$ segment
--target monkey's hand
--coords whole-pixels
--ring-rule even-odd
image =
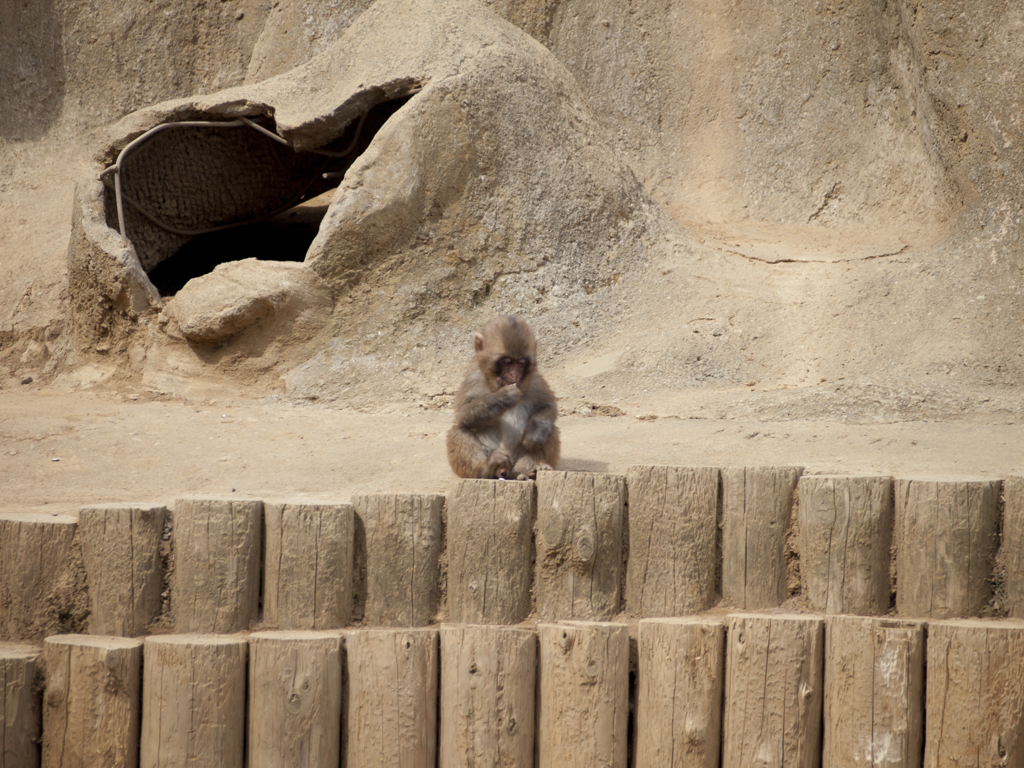
[[[522,390],[515,384],[509,384],[496,391],[493,396],[495,404],[500,406],[503,412],[513,407],[519,403],[523,396]]]

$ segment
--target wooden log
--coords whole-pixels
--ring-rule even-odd
[[[440,556],[443,532],[442,515],[445,496],[411,494],[353,496],[352,503],[358,517],[357,556],[365,565],[363,618],[371,626],[423,626],[433,622],[439,605]]]
[[[617,475],[587,473],[542,472],[537,477],[537,615],[544,620],[569,619],[596,620],[609,619],[619,612],[623,559],[622,527],[626,492],[625,478]]]
[[[248,768],[279,768],[283,766],[338,766],[340,759],[342,688],[341,635],[337,632],[305,631],[264,631],[249,635],[249,681]]]
[[[629,468],[627,475],[629,502],[629,557],[627,565],[626,603],[630,612],[645,617],[675,616],[698,613],[711,607],[715,601],[718,564],[718,530],[717,517],[719,471],[714,468],[635,466]]]
[[[342,738],[346,768],[389,766],[396,768],[434,768],[437,759],[438,631],[433,629],[373,629],[345,632],[346,662],[345,700]]]
[[[501,766],[509,768],[532,768],[534,760],[535,696],[537,669],[537,638],[533,631],[502,627],[444,625],[440,632],[441,661],[439,768],[464,768],[468,766]]]
[[[823,768],[844,768],[884,766],[895,768],[918,768],[921,763],[924,715],[924,624],[917,622],[843,616],[833,616],[826,621],[824,681],[824,705]]]
[[[353,600],[352,585],[354,537],[354,511],[350,504],[326,504],[315,502],[264,502],[266,545],[263,600],[263,621],[265,625],[285,629],[311,630],[340,628],[351,622]]]
[[[722,699],[725,672],[724,623],[717,619],[689,618],[645,619],[639,622],[639,663],[636,736],[636,768],[718,768],[720,755]]]
[[[945,766],[1024,766],[1024,623],[1018,620],[986,621],[968,620],[929,621],[927,645],[926,725],[924,763],[926,768]]]
[[[722,469],[722,593],[724,602],[742,609],[760,609],[778,606],[788,598],[786,578],[785,545],[790,526],[795,490],[803,468],[791,467]]]
[[[0,642],[0,768],[38,768],[40,764],[40,740],[42,724],[40,688],[41,674],[41,650],[38,646]]]
[[[1007,608],[1009,615],[1019,618],[1024,618],[1024,475],[1005,478],[1003,489],[1004,501],[1002,540],[999,557],[1005,569],[1005,580]]]
[[[999,480],[896,480],[897,562],[897,610],[901,615],[911,617],[945,618],[978,616],[992,595],[991,573],[997,542]]]
[[[245,739],[246,673],[248,643],[245,637],[202,635],[166,635],[146,637],[144,647],[143,698],[140,761],[141,768],[242,768]]]
[[[42,767],[47,768],[136,768],[139,763],[142,639],[85,635],[59,635],[47,638],[44,643],[46,675],[43,716]]]
[[[815,610],[830,614],[881,615],[888,611],[890,602],[890,554],[893,520],[892,477],[856,477],[803,475],[799,481],[799,528],[800,570],[805,594]]]
[[[76,539],[77,520],[71,516],[36,513],[0,513],[0,637],[13,641],[28,640],[41,641],[45,636],[67,631],[81,631],[88,608],[83,573],[75,573],[81,570],[81,551]]]
[[[629,711],[629,636],[626,624],[590,622],[562,622],[555,624],[538,624],[540,658],[537,739],[537,764],[539,768],[591,768],[598,766],[609,768],[624,768],[627,764],[627,730]]]
[[[820,617],[801,615],[734,614],[728,617],[723,732],[722,766],[747,766],[751,765],[811,767],[819,765],[821,756],[823,665],[823,622]]]
[[[262,520],[262,502],[257,500],[191,498],[176,500],[174,514],[174,566],[172,606],[176,630],[182,633],[229,633],[247,629],[258,619]]]
[[[531,611],[531,600],[533,551],[532,534],[534,515],[534,483],[530,481],[462,480],[457,482],[449,497],[447,534],[448,566],[448,600],[450,620],[454,623],[493,624],[513,624],[524,620]]]
[[[162,605],[163,577],[160,550],[165,522],[168,512],[166,506],[155,504],[109,504],[81,507],[79,518],[79,528],[90,599],[89,632],[93,634],[133,637],[145,634],[150,623],[158,618]]]

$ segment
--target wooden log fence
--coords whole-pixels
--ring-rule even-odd
[[[742,582],[744,602],[778,599],[778,531],[786,531],[797,469],[742,470],[636,467],[625,477],[548,471],[535,483],[469,481],[450,498],[419,495],[360,496],[351,504],[184,499],[174,504],[173,612],[164,625],[218,630],[135,638],[153,623],[166,509],[157,504],[92,505],[75,518],[7,513],[0,522],[0,768],[218,766],[256,768],[275,764],[597,766],[887,765],[1024,764],[1024,620],[976,618],[981,612],[1019,613],[1024,587],[1024,479],[952,481],[804,475],[799,481],[799,548],[805,600],[823,614],[702,614],[727,592],[729,536],[744,524],[747,538],[766,525],[765,541],[744,550],[749,568],[769,561],[761,595],[752,597],[750,576]],[[78,568],[88,575],[91,634],[56,634],[75,595],[66,591]],[[896,616],[888,615],[890,541],[896,553]],[[995,562],[1004,568],[1005,603],[991,602]],[[496,572],[506,583],[487,583],[487,608],[470,587]],[[262,533],[266,534],[262,617],[258,614]],[[742,495],[744,510],[769,509],[754,523],[736,513]],[[538,625],[531,622],[531,589],[536,591]]]
[[[992,597],[992,565],[996,554],[1000,482],[996,480],[956,480],[902,479],[896,481],[897,611],[907,617],[950,618],[977,616]]]
[[[456,623],[513,624],[523,620],[530,614],[531,600],[533,548],[532,537],[535,503],[534,483],[491,480],[462,480],[455,485],[448,503],[448,597],[450,620]]]
[[[893,522],[892,481],[890,477],[805,476],[799,480],[799,510],[800,570],[805,593],[814,609],[829,614],[880,615],[888,611],[890,603],[890,555]]]
[[[282,629],[315,630],[343,628],[351,622],[353,601],[354,512],[351,505],[302,502],[264,502],[265,558],[263,600],[263,621],[265,625]]]
[[[623,525],[626,497],[626,482],[623,476],[591,473],[543,472],[538,474],[536,584],[538,617],[543,620],[607,620],[619,613],[623,558]]]
[[[0,768],[38,768],[40,764],[40,748],[42,725],[40,692],[42,683],[41,647],[31,644],[0,643]]]
[[[242,768],[244,759],[246,688],[248,643],[245,637],[233,635],[186,635],[149,636],[144,642],[142,721],[140,751],[140,768]]]
[[[627,475],[629,494],[629,556],[627,566],[626,605],[628,612],[644,617],[678,616],[703,612],[714,605],[718,567],[718,504],[719,470],[712,468],[652,467],[635,466],[629,469]]]
[[[636,768],[718,768],[720,757],[722,706],[724,681],[725,627],[723,620],[691,617],[674,619],[644,619],[639,622],[639,674],[637,704]]]
[[[815,616],[774,614],[733,614],[728,618],[723,730],[722,766],[772,765],[817,767],[821,758],[822,697],[823,693],[823,620]]]
[[[363,618],[370,626],[422,626],[434,622],[440,603],[440,556],[442,545],[444,495],[378,494],[357,496],[351,501],[357,515],[356,558],[366,572],[359,574],[363,584]]]
[[[87,635],[60,635],[47,638],[44,644],[46,675],[43,716],[42,767],[49,768],[137,768],[139,753],[142,639]]]
[[[796,488],[802,469],[791,467],[767,467],[763,468],[729,468],[721,470],[722,494],[722,596],[726,603],[739,609],[754,610],[775,607],[782,604],[788,597],[785,546],[791,523],[791,513]]]
[[[826,621],[824,678],[824,728],[822,764],[824,768],[857,768],[883,765],[895,768],[914,768],[920,765],[923,744],[924,706],[925,639],[923,623],[847,616],[831,616]]]
[[[511,768],[531,768],[534,763],[535,710],[537,654],[537,638],[534,632],[515,628],[487,626],[442,625],[440,632],[441,662],[439,768],[464,768],[468,766],[507,766]]]
[[[89,586],[90,608],[88,627],[91,634],[136,637],[147,633],[149,625],[159,617],[162,605],[163,576],[160,549],[168,512],[166,506],[158,504],[87,505],[80,510],[78,531],[81,538],[84,564]]]
[[[563,622],[538,625],[539,651],[539,682],[537,740],[537,768],[591,768],[595,766],[623,768],[627,765],[627,733],[629,713],[629,632],[626,624],[596,622]]]
[[[173,595],[176,630],[185,633],[229,633],[248,629],[258,616],[260,589],[260,568],[263,506],[261,501],[222,499],[192,498],[176,500],[174,507],[174,584]]]
[[[342,704],[342,640],[340,632],[306,631],[263,631],[249,635],[249,655],[247,768],[278,768],[282,766],[339,766]]]

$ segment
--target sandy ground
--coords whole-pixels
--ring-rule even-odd
[[[450,410],[397,406],[388,412],[366,413],[314,403],[297,403],[268,398],[252,400],[173,400],[144,393],[76,392],[29,386],[0,392],[0,512],[74,512],[83,504],[117,501],[172,501],[179,496],[197,495],[334,500],[343,501],[357,492],[446,492],[455,481],[444,455],[444,436],[452,418]],[[563,470],[623,473],[633,464],[711,465],[715,466],[798,465],[813,473],[877,473],[898,476],[980,476],[998,478],[1024,473],[1024,425],[909,422],[884,424],[848,424],[810,420],[781,422],[663,417],[654,419],[625,416],[562,417]]]

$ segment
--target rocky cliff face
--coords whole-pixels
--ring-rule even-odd
[[[318,0],[176,4],[124,3],[102,10],[56,0],[0,11],[0,80],[10,84],[0,116],[0,270],[0,360],[10,380],[94,364],[171,390],[193,377],[237,373],[302,394],[362,401],[443,392],[448,358],[459,354],[472,327],[494,311],[519,311],[535,318],[562,394],[582,399],[603,385],[624,397],[652,397],[690,389],[773,390],[772,409],[795,416],[841,407],[914,416],[939,402],[939,412],[997,410],[1018,419],[1013,392],[1024,371],[1017,340],[1024,320],[1024,134],[1021,129],[1024,11],[1011,3],[820,2],[633,2],[534,0],[451,3],[377,2]],[[139,274],[111,293],[100,275],[66,268],[71,178],[89,178],[123,140],[166,119],[260,115],[298,147],[314,148],[336,138],[374,102],[412,96],[374,135],[344,174],[304,261],[330,288],[335,308],[318,333],[297,341],[209,352],[166,332],[175,321]],[[94,332],[74,339],[64,309],[89,294],[100,299],[81,308],[85,327],[121,311],[128,323],[107,342]],[[94,204],[106,204],[101,187],[81,188]],[[112,132],[96,132],[141,108]]]

